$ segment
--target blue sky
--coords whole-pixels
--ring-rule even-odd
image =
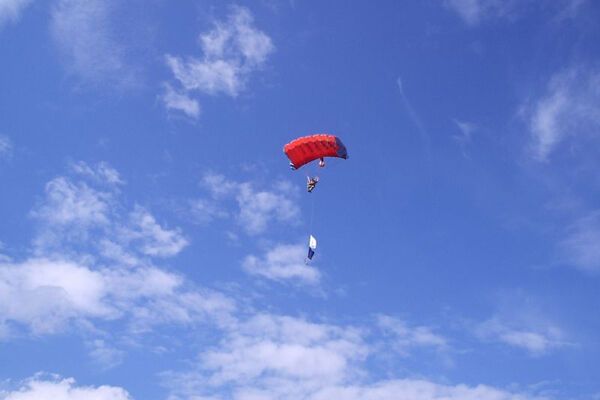
[[[289,0],[224,1],[0,0],[0,316],[0,400],[62,399],[274,400],[279,399],[525,400],[600,399],[599,273],[600,261],[600,5],[587,0],[557,0],[553,2],[480,0],[346,2]],[[337,134],[349,148],[350,160],[331,160],[323,171],[310,166],[291,172],[281,147],[295,137],[322,132]],[[312,264],[303,263],[310,233],[320,242]],[[312,195],[305,192],[306,174],[319,173],[321,181]]]

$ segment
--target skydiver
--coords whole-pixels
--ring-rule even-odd
[[[318,176],[312,177],[307,176],[307,191],[310,193],[314,190],[319,180],[319,178]]]
[[[324,158],[320,158],[318,166],[322,168],[325,167],[325,162]]]

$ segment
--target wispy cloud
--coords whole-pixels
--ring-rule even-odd
[[[175,255],[182,251],[189,243],[182,233],[179,229],[167,229],[158,224],[154,216],[142,207],[136,206],[129,216],[130,223],[127,227],[120,230],[120,240],[126,240],[128,243],[137,242],[141,252],[146,255],[157,257],[170,257]]]
[[[434,332],[433,328],[426,326],[412,326],[404,320],[387,315],[380,315],[377,319],[378,326],[382,329],[385,334],[391,338],[391,342],[395,350],[399,353],[405,355],[409,353],[412,348],[430,348],[436,350],[444,350],[448,348],[448,340],[444,337]]]
[[[563,142],[600,136],[600,72],[595,69],[573,67],[554,75],[550,80],[543,94],[529,104],[525,105],[522,112],[528,123],[530,129],[532,154],[535,159],[541,161],[547,161]]]
[[[453,135],[453,139],[458,143],[464,156],[467,157],[467,147],[471,143],[473,134],[477,129],[477,125],[473,123],[465,121],[454,119],[453,121],[457,127],[460,132],[460,134]]]
[[[95,84],[111,85],[121,87],[132,87],[139,83],[138,75],[127,59],[128,50],[115,26],[112,15],[116,6],[115,2],[111,0],[59,0],[54,6],[52,11],[51,30],[54,39],[64,58],[64,64],[68,71],[83,82]]]
[[[19,18],[24,9],[33,1],[31,0],[2,0],[0,3],[0,29],[6,22],[16,22]]]
[[[4,135],[0,135],[0,160],[5,159],[7,159],[11,157],[13,152],[13,146],[12,142],[9,137]]]
[[[120,188],[124,183],[117,171],[105,163],[101,163],[94,167],[82,162],[70,165],[74,176],[61,176],[53,179],[46,184],[45,196],[30,214],[40,223],[35,243],[40,254],[46,254],[50,251],[55,250],[62,254],[65,245],[81,247],[91,246],[106,257],[115,256],[122,262],[129,256],[132,261],[137,259],[133,254],[155,257],[170,257],[177,254],[189,244],[179,229],[169,229],[160,225],[152,214],[142,206],[136,205],[131,211],[125,213],[119,204]]]
[[[486,321],[479,325],[476,332],[479,337],[483,339],[492,340],[527,351],[530,355],[540,356],[561,347],[567,346],[569,343],[564,340],[563,333],[558,327],[547,324],[541,326],[517,324],[495,317]]]
[[[529,8],[533,8],[542,9],[546,8],[551,9],[558,19],[564,19],[568,17],[574,17],[587,0],[559,0],[552,2],[536,2],[532,0],[445,0],[445,6],[456,13],[463,21],[466,24],[473,27],[478,25],[485,21],[495,19],[504,19],[513,20],[519,17]]]
[[[299,214],[299,208],[296,202],[297,192],[289,182],[277,182],[269,188],[262,188],[252,181],[240,182],[231,180],[220,174],[206,173],[202,180],[202,186],[209,192],[209,197],[192,202],[192,211],[202,223],[217,218],[224,218],[230,215],[224,205],[228,201],[233,200],[237,206],[234,217],[239,225],[249,234],[254,235],[264,233],[272,222],[288,222],[292,223]]]
[[[429,134],[426,129],[421,119],[413,107],[407,96],[405,92],[404,85],[401,77],[398,77],[396,82],[401,98],[403,106],[409,117],[411,121],[417,129],[421,139],[423,146],[428,162],[430,161],[431,157],[431,140]]]
[[[181,85],[181,90],[175,90],[168,85],[163,100],[168,108],[180,110],[196,118],[198,113],[193,111],[200,106],[192,99],[189,94],[195,92],[211,95],[224,94],[235,98],[246,86],[251,74],[262,67],[268,56],[274,49],[271,38],[266,34],[254,26],[254,18],[248,9],[237,6],[233,6],[227,20],[214,22],[214,29],[200,35],[200,42],[203,54],[201,58],[191,57],[184,58],[170,55],[166,55],[166,61],[177,82]]]
[[[164,91],[161,98],[168,110],[176,110],[182,112],[190,118],[196,119],[200,116],[201,108],[199,102],[191,97],[184,91],[178,91],[169,84],[164,84]]]
[[[297,244],[299,245],[278,245],[269,250],[262,259],[251,254],[245,258],[242,265],[245,271],[250,274],[277,281],[288,282],[294,284],[302,284],[315,285],[320,281],[321,273],[313,266],[306,265],[304,261],[306,257],[307,245]]]
[[[600,211],[594,211],[576,221],[567,228],[567,235],[559,244],[563,259],[566,264],[587,272],[600,272]]]
[[[105,340],[97,338],[90,341],[86,344],[89,352],[89,355],[94,362],[96,364],[103,369],[109,369],[121,364],[125,355],[124,351],[116,348],[105,341]]]
[[[45,196],[32,213],[39,232],[34,242],[34,256],[19,260],[0,259],[0,331],[5,338],[16,332],[31,332],[39,335],[60,333],[66,329],[84,326],[89,328],[78,330],[86,337],[92,357],[109,365],[120,360],[120,350],[111,346],[104,335],[97,336],[96,323],[111,324],[111,331],[119,331],[134,335],[143,332],[151,332],[156,325],[193,325],[209,321],[217,325],[228,318],[235,306],[235,302],[218,292],[193,285],[180,275],[156,266],[156,262],[177,255],[188,243],[178,228],[167,229],[145,208],[136,205],[129,212],[121,201],[119,188],[124,184],[117,171],[102,162],[96,168],[79,162],[71,167],[72,175],[55,178],[47,184]]]
[[[122,179],[118,171],[105,162],[101,162],[94,166],[92,166],[84,162],[80,161],[71,164],[71,170],[75,173],[91,179],[96,183],[105,184],[113,186],[122,185],[125,183]]]
[[[501,296],[498,310],[492,317],[473,326],[473,333],[480,339],[484,341],[499,343],[518,349],[526,351],[530,356],[542,356],[556,350],[574,345],[574,343],[568,340],[567,334],[561,326],[551,318],[537,300],[517,291],[512,291]]]
[[[504,17],[510,15],[519,2],[512,0],[446,0],[445,2],[446,6],[456,12],[465,23],[472,26],[478,24],[485,19],[495,17]]]

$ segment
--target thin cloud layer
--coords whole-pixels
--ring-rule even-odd
[[[570,225],[567,229],[567,236],[559,243],[559,247],[562,253],[563,261],[568,265],[579,269],[583,271],[595,273],[600,272],[600,211],[595,211],[579,219]]]
[[[202,186],[209,192],[209,197],[196,200],[192,202],[190,209],[197,220],[203,224],[217,218],[226,218],[232,215],[240,227],[249,235],[263,234],[272,223],[277,222],[294,223],[300,212],[296,202],[297,192],[289,182],[280,182],[267,189],[260,188],[256,183],[250,181],[242,182],[231,180],[220,174],[208,173],[202,178]],[[230,212],[224,205],[233,200],[236,205],[234,213]]]
[[[315,400],[338,399],[349,400],[382,399],[439,400],[542,400],[543,397],[516,393],[484,385],[475,386],[443,384],[424,379],[403,379],[373,380],[369,377],[367,362],[374,349],[369,346],[365,331],[352,327],[310,322],[303,319],[269,314],[258,314],[244,322],[231,326],[225,337],[216,347],[201,353],[198,359],[198,367],[192,371],[164,373],[163,377],[171,391],[171,399],[178,400],[201,398],[243,400],[253,399],[270,400]]]
[[[569,341],[568,336],[562,327],[550,317],[536,301],[518,292],[514,292],[505,295],[501,300],[500,308],[492,317],[475,325],[473,329],[474,334],[482,341],[502,344],[525,352],[530,356],[543,356],[563,348],[575,345]]]
[[[380,315],[377,319],[378,326],[390,339],[395,350],[402,355],[407,355],[411,349],[418,348],[430,348],[436,350],[444,350],[448,348],[448,340],[444,337],[434,332],[433,328],[426,326],[411,326],[406,321],[387,315]]]
[[[534,101],[532,105],[524,107],[525,113],[530,129],[532,154],[537,161],[547,161],[563,142],[589,139],[590,136],[597,137],[600,129],[600,72],[594,69],[572,68],[556,74],[550,79],[544,94]]]
[[[477,25],[482,22],[482,20],[493,17],[504,17],[512,13],[519,2],[512,0],[446,0],[446,6],[456,12],[465,23],[472,26]]]
[[[190,117],[198,117],[199,104],[189,96],[194,92],[210,95],[224,94],[228,96],[235,97],[244,90],[251,75],[263,66],[274,47],[269,36],[254,26],[254,18],[248,9],[242,7],[234,6],[226,20],[214,22],[214,27],[211,31],[201,34],[199,39],[203,55],[201,58],[191,57],[184,58],[170,55],[166,55],[166,62],[181,88],[176,90],[170,85],[166,84],[163,100],[167,108],[182,111]]]
[[[299,244],[297,245],[278,245],[267,251],[264,257],[260,258],[253,255],[246,256],[242,264],[244,270],[249,274],[276,281],[285,282],[289,282],[293,284],[301,284],[314,285],[319,283],[321,275],[318,269],[311,265],[307,265],[304,261],[306,257],[307,248],[306,245]]]
[[[530,0],[445,0],[446,7],[453,11],[462,19],[464,23],[471,27],[475,27],[488,20],[499,19],[514,20],[521,16],[529,9],[539,12],[549,8],[555,15],[558,20],[567,18],[571,18],[576,15],[587,0],[559,0],[552,2],[537,2]]]
[[[9,137],[4,135],[0,135],[0,160],[5,159],[7,159],[11,157],[13,151],[13,147],[12,142]]]
[[[60,0],[53,6],[51,18],[51,32],[55,42],[63,58],[65,68],[83,82],[95,84],[108,84],[119,87],[131,87],[138,84],[138,79],[134,70],[127,58],[127,49],[115,25],[113,13],[118,4],[111,0]]]
[[[33,1],[31,0],[4,0],[0,2],[0,28],[5,24],[9,22],[17,22],[25,8]]]

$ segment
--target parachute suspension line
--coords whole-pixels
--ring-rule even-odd
[[[313,235],[314,212],[315,213],[315,198],[316,193],[312,192],[307,194],[311,197],[310,203],[311,202],[310,220],[309,227],[309,235]],[[310,169],[311,177],[316,177],[317,168],[313,166],[312,165]]]
[[[315,208],[315,200],[314,195],[315,194],[311,193],[311,208],[310,217],[309,230],[309,234],[313,235],[313,227]]]
[[[311,201],[311,206],[309,226],[309,246],[308,255],[303,262],[308,265],[314,254],[314,249],[313,244],[314,238],[313,225],[314,221],[315,205],[315,201],[314,194],[310,192],[311,198],[310,203]],[[316,247],[316,241],[314,245]]]

